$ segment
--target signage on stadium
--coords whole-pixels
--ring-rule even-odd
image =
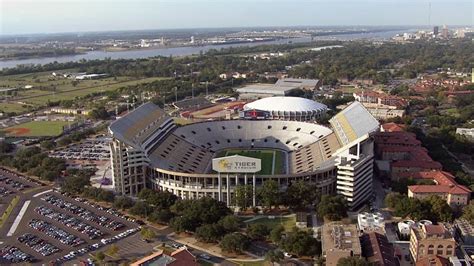
[[[217,172],[224,173],[255,173],[261,171],[261,159],[252,158],[238,155],[231,156],[216,158],[212,159],[212,169]]]
[[[241,118],[245,119],[256,120],[267,119],[270,117],[270,113],[268,111],[264,111],[258,110],[252,109],[254,110],[246,110],[240,113]]]

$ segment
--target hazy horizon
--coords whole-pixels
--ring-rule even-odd
[[[414,26],[449,25],[468,26],[473,24],[474,1],[466,0],[443,1],[399,0],[336,0],[332,1],[322,0],[280,0],[276,1],[264,0],[257,1],[245,0],[238,1],[228,0],[200,0],[194,1],[186,0],[164,1],[139,0],[135,1],[127,0],[116,1],[110,0],[83,1],[75,0],[0,0],[0,35],[8,35],[118,31],[197,29],[278,27],[373,26]],[[429,14],[429,2],[431,2],[431,20]]]

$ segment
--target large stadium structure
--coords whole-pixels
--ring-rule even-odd
[[[263,117],[267,119],[285,120],[308,121],[312,121],[324,115],[327,110],[327,106],[323,104],[308,99],[297,97],[282,97],[278,96],[276,97],[268,97],[249,103],[244,106],[244,112],[246,117],[251,118],[252,114],[263,113]]]
[[[213,197],[233,206],[234,192],[237,185],[251,185],[254,191],[267,180],[275,180],[283,190],[300,180],[316,184],[323,194],[339,193],[347,198],[349,206],[356,207],[367,200],[372,192],[373,145],[370,135],[378,130],[379,124],[360,103],[355,102],[330,120],[333,129],[310,122],[277,120],[251,120],[245,119],[201,122],[178,127],[170,117],[154,104],[148,102],[111,124],[109,131],[113,138],[111,145],[111,158],[114,188],[120,194],[136,196],[142,188],[148,187],[158,190],[167,190],[183,198]],[[252,157],[262,164],[261,170],[255,173],[215,171],[213,159],[231,154],[229,161]],[[254,192],[253,205],[259,205]],[[227,161],[221,161],[222,166],[226,166]]]

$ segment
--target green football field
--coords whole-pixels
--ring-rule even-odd
[[[261,159],[261,163],[262,169],[258,174],[265,175],[280,174],[284,174],[284,156],[283,152],[278,150],[262,149],[228,149],[226,150],[220,151],[216,157],[222,157],[235,155],[239,155],[254,158]]]

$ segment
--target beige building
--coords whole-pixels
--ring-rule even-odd
[[[82,109],[65,108],[55,107],[56,108],[52,108],[51,111],[53,113],[67,114],[76,115],[89,115],[91,111],[90,110]]]
[[[322,247],[323,255],[326,259],[326,266],[336,266],[339,259],[353,256],[357,257],[361,257],[362,253],[361,249],[361,245],[359,237],[359,231],[355,224],[345,224],[338,222],[334,222],[332,223],[326,224],[323,226],[322,239]]]
[[[414,227],[411,229],[410,240],[410,251],[413,261],[417,262],[427,257],[435,255],[444,258],[448,258],[455,255],[455,251],[456,243],[453,237],[446,228],[442,225],[430,225],[422,225],[418,227]]]
[[[382,120],[386,120],[391,118],[400,117],[404,117],[405,115],[405,110],[395,109],[388,108],[382,107],[374,107],[376,108],[371,107],[367,107],[367,110],[376,118]]]
[[[472,192],[470,189],[462,185],[457,184],[454,176],[447,172],[441,171],[426,171],[403,175],[408,178],[431,180],[436,184],[434,185],[416,185],[408,186],[408,197],[411,197],[419,199],[425,199],[433,195],[438,196],[445,200],[451,207],[456,207],[468,205],[470,200],[470,196]]]

